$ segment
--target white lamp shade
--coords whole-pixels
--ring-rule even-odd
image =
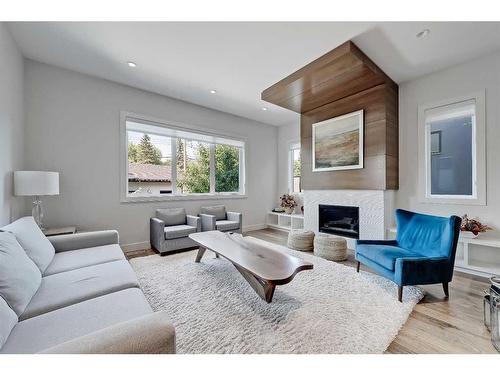
[[[59,172],[32,171],[14,171],[14,188],[16,196],[28,196],[59,195]]]

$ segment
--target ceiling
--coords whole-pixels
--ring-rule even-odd
[[[273,125],[282,125],[296,120],[298,115],[290,111],[262,101],[259,96],[264,89],[344,42],[351,39],[394,80],[399,83],[490,53],[500,48],[500,23],[472,22],[371,22],[274,22],[270,23],[174,22],[21,22],[8,25],[24,56],[35,60],[143,89]],[[417,38],[416,34],[426,28],[432,32],[424,38]],[[126,65],[128,61],[136,62],[137,68],[131,68]],[[214,88],[217,94],[209,93]]]

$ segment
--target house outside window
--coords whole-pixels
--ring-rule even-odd
[[[185,199],[198,199],[219,197],[243,197],[245,193],[245,140],[222,136],[205,130],[189,127],[183,124],[171,123],[123,112],[121,117],[121,156],[122,160],[121,185],[121,201],[135,201]]]
[[[486,204],[485,144],[484,92],[447,101],[419,107],[419,145],[420,151],[419,165],[420,199],[425,202],[464,204]]]

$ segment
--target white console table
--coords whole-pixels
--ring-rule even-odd
[[[285,231],[289,231],[292,229],[302,229],[304,226],[304,216],[300,214],[290,214],[280,213],[269,211],[267,215],[267,219],[266,222],[268,227],[276,229]]]
[[[457,246],[455,261],[455,269],[459,271],[480,276],[487,277],[494,275],[500,275],[500,238],[494,237],[488,233],[484,233],[475,238],[467,238],[460,236]],[[397,232],[395,228],[391,228],[390,232],[394,234]]]
[[[500,275],[500,239],[489,237],[486,235],[481,235],[477,238],[460,238],[457,246],[457,250],[455,262],[455,268],[458,270],[476,275],[489,277],[493,275]]]

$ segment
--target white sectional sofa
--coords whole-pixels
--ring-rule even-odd
[[[46,238],[31,217],[24,217],[0,229],[0,312],[0,353],[175,353],[175,331],[164,312],[153,313],[140,288],[136,277],[118,244],[118,233],[114,231],[80,233]]]

